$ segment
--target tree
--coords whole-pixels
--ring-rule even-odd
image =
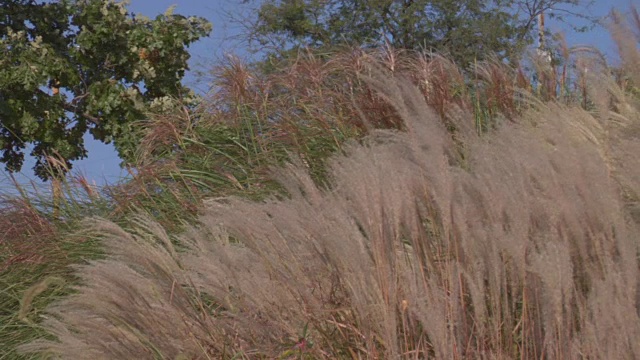
[[[56,154],[64,159],[70,168],[71,161],[87,156],[82,137],[88,132],[97,140],[107,143],[113,142],[121,158],[130,162],[138,139],[131,129],[132,122],[143,119],[152,106],[169,98],[182,97],[190,92],[180,83],[187,69],[188,45],[211,32],[211,24],[203,18],[174,15],[171,9],[152,20],[128,12],[124,4],[109,0],[65,0],[42,2],[31,0],[0,0],[0,149],[2,153],[0,160],[8,171],[19,171],[23,165],[25,148],[29,144],[33,145],[32,154],[37,160],[34,170],[38,176],[45,179],[50,175],[47,169],[46,156]]]
[[[517,53],[532,41],[537,17],[542,11],[557,10],[565,14],[581,14],[571,10],[580,4],[580,0],[341,0],[265,0],[259,8],[256,21],[251,27],[251,38],[281,54],[302,46],[315,48],[330,47],[343,43],[368,46],[379,46],[387,42],[397,48],[434,50],[447,53],[463,67],[494,53],[507,57]]]

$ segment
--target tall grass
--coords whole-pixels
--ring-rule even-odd
[[[258,200],[277,188],[268,175],[268,167],[283,164],[292,155],[302,158],[317,183],[325,182],[325,160],[334,153],[341,152],[345,140],[362,138],[371,129],[400,129],[404,124],[389,104],[381,100],[377,93],[363,83],[362,78],[368,76],[367,62],[378,61],[393,74],[409,78],[420,90],[423,97],[452,133],[456,130],[449,119],[458,109],[473,113],[476,132],[486,133],[506,121],[513,121],[530,106],[530,100],[537,98],[593,109],[583,69],[597,70],[597,61],[586,61],[583,49],[571,49],[564,47],[561,69],[540,65],[534,68],[540,78],[544,72],[549,84],[544,93],[532,80],[531,73],[523,68],[514,69],[496,59],[476,64],[470,72],[464,72],[449,60],[438,55],[385,48],[376,50],[343,49],[332,54],[319,54],[309,51],[301,52],[298,57],[275,64],[267,74],[256,66],[250,66],[231,56],[212,70],[212,91],[195,111],[150,114],[149,120],[138,124],[145,135],[138,150],[138,163],[130,181],[124,186],[111,188],[109,194],[115,201],[117,213],[126,216],[132,208],[153,209],[154,217],[171,230],[178,230],[182,224],[193,220],[203,199],[207,197],[236,194]]]
[[[197,110],[153,115],[140,126],[146,135],[139,148],[139,164],[127,183],[96,192],[83,177],[54,182],[51,194],[21,190],[21,197],[2,197],[0,217],[0,358],[17,358],[16,344],[44,338],[21,348],[23,358],[52,353],[65,358],[493,358],[637,358],[638,354],[638,265],[636,260],[640,218],[640,90],[639,40],[621,16],[615,15],[610,27],[623,61],[611,71],[598,53],[590,49],[561,47],[559,62],[533,64],[538,83],[528,70],[489,60],[464,73],[444,57],[387,49],[366,52],[355,48],[329,55],[307,52],[264,73],[232,58],[214,70],[214,90]],[[104,251],[111,256],[76,268],[81,287],[67,265],[84,264]],[[640,16],[633,9],[630,20],[640,31]],[[110,220],[91,219],[79,228],[80,219],[89,214]],[[76,293],[43,311],[46,306],[72,292]]]
[[[640,313],[637,209],[640,181],[637,158],[640,111],[635,93],[621,89],[609,75],[593,74],[584,79],[595,111],[559,102],[537,102],[532,98],[521,98],[529,104],[512,119],[487,134],[477,133],[475,115],[463,98],[450,94],[447,105],[430,102],[428,86],[444,88],[439,83],[418,87],[381,61],[363,61],[362,91],[385,116],[380,119],[366,119],[379,113],[359,109],[365,124],[386,121],[388,129],[368,127],[364,139],[340,144],[341,153],[328,159],[325,177],[330,187],[318,185],[302,157],[269,173],[287,192],[258,202],[235,196],[207,200],[197,223],[175,237],[147,215],[137,216],[130,231],[106,220],[89,219],[89,229],[102,238],[109,257],[78,268],[83,285],[71,296],[50,307],[44,325],[59,341],[40,340],[21,347],[22,351],[47,353],[66,358],[160,358],[183,359],[277,358],[390,358],[425,359],[500,358],[601,359],[640,358]],[[631,60],[626,57],[621,70],[627,73],[640,72],[633,49],[620,40]],[[505,106],[503,95],[496,95],[495,107]]]
[[[19,195],[0,194],[0,358],[8,359],[22,358],[16,352],[16,346],[30,340],[50,336],[39,324],[43,309],[52,302],[61,297],[69,294],[69,285],[76,279],[70,265],[98,256],[100,252],[96,241],[77,232],[81,219],[87,216],[109,216],[110,207],[106,199],[82,176],[70,176],[64,181],[54,179],[51,193],[39,188],[35,185],[29,186],[20,184],[12,178],[15,187]],[[52,164],[57,162],[52,158],[48,162]]]

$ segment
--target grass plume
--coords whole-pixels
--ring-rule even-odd
[[[376,51],[351,50],[327,56],[309,51],[285,66],[262,73],[232,58],[216,71],[216,90],[197,110],[158,115],[142,125],[146,135],[137,154],[141,162],[130,182],[98,194],[85,182],[56,182],[52,197],[7,198],[2,205],[0,273],[3,284],[0,336],[11,346],[0,357],[12,356],[16,342],[31,342],[20,348],[24,357],[44,355],[66,358],[169,358],[173,359],[292,358],[407,358],[550,358],[640,358],[638,246],[640,219],[640,101],[637,39],[621,15],[614,15],[611,27],[623,61],[613,72],[596,52],[562,47],[562,63],[538,64],[538,83],[521,68],[512,69],[494,60],[475,65],[472,73],[464,73],[444,57],[408,53],[388,48]],[[78,283],[73,294],[40,311],[53,299],[69,293],[69,283]],[[77,234],[78,219],[92,214],[111,219],[89,218]],[[640,24],[637,11],[631,11],[631,26]],[[77,282],[65,266],[76,264]],[[87,262],[103,249],[108,257]],[[270,191],[275,181],[283,192]],[[59,279],[63,287],[47,286]]]
[[[550,103],[525,112],[517,123],[506,124],[489,136],[479,137],[473,127],[472,114],[462,111],[449,119],[458,129],[455,140],[417,88],[378,69],[366,81],[403,121],[405,130],[372,130],[363,142],[345,145],[344,154],[329,160],[330,189],[318,188],[300,160],[273,174],[289,195],[257,202],[234,197],[208,201],[198,224],[175,240],[149,218],[140,218],[131,232],[101,220],[93,229],[102,236],[110,258],[80,268],[83,285],[76,294],[52,307],[44,324],[61,342],[39,341],[22,348],[27,351],[47,351],[65,358],[91,357],[98,359],[130,357],[153,358],[278,358],[291,353],[312,358],[603,358],[634,358],[640,356],[638,302],[637,224],[627,215],[620,178],[629,187],[637,186],[638,178],[626,177],[618,157],[626,154],[625,143],[615,141],[640,120],[637,107],[631,123],[606,124],[579,108]]]

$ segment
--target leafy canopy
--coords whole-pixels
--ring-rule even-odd
[[[34,170],[44,180],[51,174],[47,171],[46,156],[55,154],[66,160],[70,168],[71,161],[87,156],[82,136],[88,132],[96,139],[106,143],[113,142],[123,161],[131,161],[138,140],[130,127],[132,122],[143,119],[148,110],[167,99],[186,96],[191,92],[181,84],[189,57],[186,47],[211,32],[211,24],[203,18],[173,14],[172,9],[154,19],[138,17],[127,11],[125,3],[106,0],[65,0],[42,2],[31,0],[0,0],[0,160],[9,171],[19,171],[23,164],[26,145],[33,144],[32,154],[37,160]]]
[[[589,19],[575,8],[585,2],[580,0],[265,0],[260,6],[255,24],[251,27],[252,39],[282,55],[303,46],[314,48],[330,47],[343,43],[368,46],[379,46],[388,42],[395,48],[432,50],[447,53],[460,65],[464,66],[493,54],[501,55],[506,58],[520,53],[521,48],[532,42],[538,14],[551,10],[556,17],[572,15]]]

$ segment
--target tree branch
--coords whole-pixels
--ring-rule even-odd
[[[70,103],[64,102],[62,104],[63,109],[76,115],[80,116],[84,118],[91,123],[97,126],[100,126],[102,122],[101,119],[90,114],[85,112],[81,112],[78,108]],[[52,96],[38,88],[38,92],[43,96],[50,97]],[[88,95],[87,93],[75,98],[74,100],[84,97]]]
[[[68,103],[64,102],[63,107],[65,110],[73,113],[84,118],[91,123],[97,126],[101,125],[101,119],[90,114],[85,112],[84,113],[79,111],[76,107]]]

